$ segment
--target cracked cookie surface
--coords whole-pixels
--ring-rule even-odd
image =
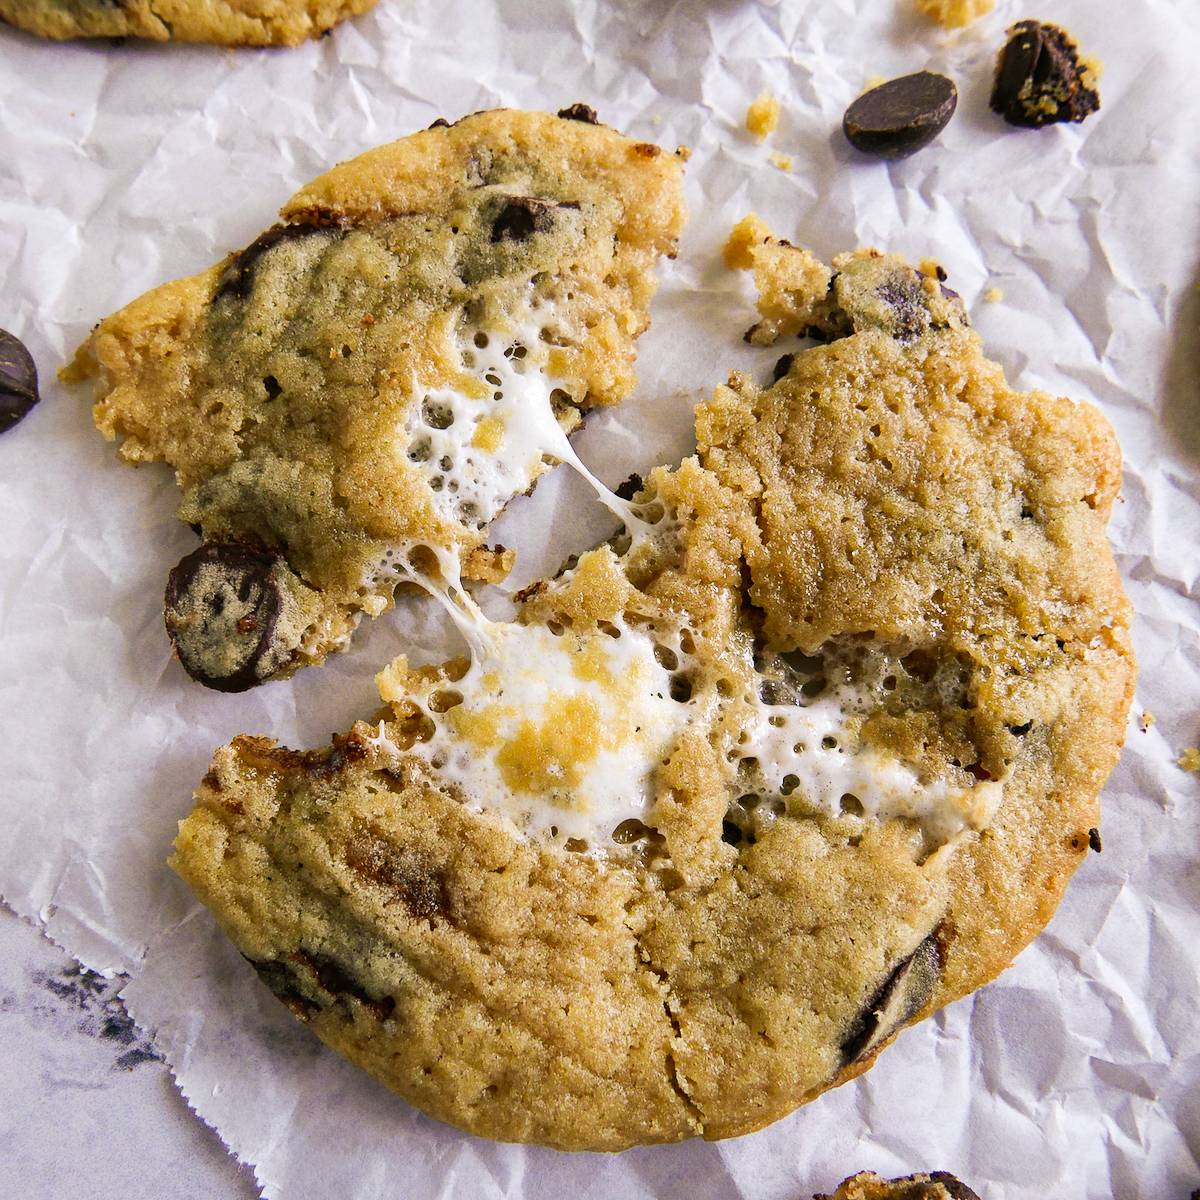
[[[156,41],[177,41],[256,46],[278,45],[294,46],[323,34],[342,20],[369,10],[377,0],[0,0],[0,19],[37,36],[58,40],[133,37]]]
[[[247,736],[218,751],[178,839],[173,864],[275,993],[325,1041],[430,1114],[485,1136],[583,1150],[750,1132],[866,1069],[900,1029],[997,975],[1048,920],[1098,821],[1098,793],[1118,753],[1133,682],[1128,610],[1104,531],[1119,482],[1119,452],[1105,420],[1084,404],[1010,390],[955,304],[899,259],[860,251],[796,290],[796,328],[817,328],[828,344],[795,350],[767,387],[737,374],[697,411],[698,455],[635,486],[628,530],[525,591],[515,625],[481,624],[474,658],[418,669],[399,658],[378,679],[386,708],[323,751],[299,753]]]
[[[283,207],[280,223],[209,271],[159,287],[100,323],[76,355],[65,377],[96,380],[95,422],[129,463],[166,462],[184,491],[178,514],[204,538],[205,571],[186,560],[171,574],[166,620],[180,658],[194,678],[227,690],[281,677],[345,647],[360,617],[388,609],[397,585],[432,574],[450,585],[459,575],[494,581],[504,575],[512,554],[483,546],[487,526],[513,496],[528,490],[548,464],[573,458],[566,436],[592,407],[617,403],[633,388],[634,341],[647,325],[658,255],[672,253],[683,222],[680,158],[596,124],[592,111],[576,105],[561,116],[501,110],[444,123],[341,164],[305,187]],[[237,594],[247,583],[246,553],[258,554],[279,614],[269,639]]]

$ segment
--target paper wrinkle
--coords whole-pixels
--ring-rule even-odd
[[[1196,436],[1200,259],[1200,96],[1192,81],[1200,44],[1189,0],[1146,0],[1135,23],[1101,20],[1088,0],[1062,0],[1054,13],[1105,66],[1102,110],[1081,127],[1013,131],[986,110],[994,54],[1007,24],[1023,14],[1008,0],[970,29],[945,33],[905,3],[598,2],[567,8],[548,0],[383,0],[372,13],[296,50],[233,52],[200,47],[53,45],[0,28],[0,256],[8,265],[0,324],[27,340],[40,369],[44,402],[0,443],[0,504],[8,519],[0,553],[1,895],[94,970],[131,973],[123,994],[137,1022],[154,1033],[188,1102],[277,1199],[407,1196],[796,1200],[857,1170],[951,1169],[982,1193],[1012,1200],[1184,1196],[1200,1181],[1200,1031],[1195,1017],[1200,913],[1200,780],[1174,765],[1183,747],[1200,744],[1200,437]],[[864,243],[941,261],[1011,383],[1097,402],[1118,430],[1127,471],[1111,532],[1137,617],[1134,635],[1142,673],[1125,754],[1104,795],[1103,854],[1088,856],[1047,932],[996,982],[900,1037],[870,1073],[759,1133],[736,1140],[580,1156],[481,1142],[422,1116],[322,1047],[277,1003],[163,863],[213,748],[246,731],[309,747],[376,709],[373,673],[400,651],[423,663],[458,652],[458,638],[428,600],[408,595],[323,667],[236,697],[204,692],[171,660],[160,618],[166,572],[195,542],[173,515],[179,497],[165,468],[126,469],[90,426],[90,397],[58,386],[52,375],[98,318],[160,282],[204,268],[266,228],[290,193],[331,164],[432,122],[501,103],[554,110],[578,99],[633,137],[693,148],[686,184],[692,218],[640,346],[638,392],[621,409],[594,414],[572,444],[608,485],[691,451],[690,408],[736,367],[764,378],[785,346],[755,351],[740,340],[754,318],[751,285],[719,262],[728,228],[749,210],[825,258]],[[867,162],[843,142],[840,115],[868,78],[927,68],[952,73],[961,88],[957,115],[933,146],[898,164]],[[514,575],[480,597],[497,614],[514,590],[610,532],[613,520],[560,468],[500,517],[492,537],[519,550]],[[783,99],[781,126],[761,147],[743,130],[746,105],[764,89]],[[772,150],[794,158],[791,173],[769,165]]]

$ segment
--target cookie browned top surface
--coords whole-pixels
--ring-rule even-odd
[[[33,34],[57,40],[136,37],[157,41],[171,40],[239,45],[297,45],[306,39],[319,36],[344,19],[370,9],[377,0],[0,0],[0,18]]]
[[[1098,821],[1098,792],[1117,755],[1133,681],[1127,608],[1104,533],[1120,470],[1109,426],[1088,406],[1011,390],[983,354],[956,299],[894,257],[859,251],[826,268],[799,257],[794,320],[830,341],[787,358],[768,388],[737,375],[697,412],[699,458],[649,476],[626,534],[525,593],[520,624],[482,627],[473,661],[413,670],[400,659],[379,677],[388,709],[326,750],[301,754],[246,737],[219,751],[180,834],[174,864],[272,989],[326,1041],[430,1114],[491,1137],[597,1149],[754,1130],[867,1067],[896,1030],[993,977],[1049,918]]]
[[[129,462],[163,461],[173,466],[184,495],[179,512],[215,548],[207,576],[182,563],[171,586],[177,597],[185,580],[202,590],[168,605],[168,624],[186,667],[205,681],[278,677],[344,646],[360,614],[384,611],[398,582],[430,570],[498,579],[508,558],[482,551],[486,527],[512,495],[528,490],[545,462],[570,456],[565,436],[588,408],[620,401],[633,385],[634,340],[647,325],[656,257],[672,250],[683,220],[679,159],[599,125],[582,105],[564,117],[508,111],[482,113],[405,138],[340,165],[301,190],[282,210],[282,222],[213,269],[157,288],[101,323],[78,352],[68,375],[97,379],[96,422]],[[244,585],[244,546],[267,555],[254,576],[280,614],[270,645],[229,619]],[[239,559],[217,579],[220,558]]]

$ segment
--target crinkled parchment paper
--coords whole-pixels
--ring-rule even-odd
[[[200,47],[53,45],[0,29],[0,324],[25,338],[43,371],[44,403],[0,444],[0,894],[91,968],[131,973],[126,1002],[166,1055],[190,1104],[257,1173],[269,1197],[805,1197],[853,1170],[952,1169],[990,1197],[1177,1197],[1200,1183],[1200,1026],[1198,1020],[1200,781],[1174,765],[1179,750],[1200,740],[1200,292],[1200,42],[1194,0],[1142,0],[1115,10],[1083,0],[1054,0],[1032,14],[1009,0],[971,29],[949,34],[907,11],[907,0],[679,0],[382,0],[375,12],[295,51],[236,52]],[[229,698],[194,686],[170,658],[160,619],[164,577],[194,539],[172,516],[177,494],[166,468],[126,469],[91,427],[88,396],[58,386],[52,373],[98,318],[160,281],[196,270],[255,237],[294,188],[333,162],[447,116],[501,104],[553,109],[580,99],[637,137],[693,147],[687,185],[692,217],[679,260],[668,268],[641,353],[638,395],[619,412],[597,415],[577,445],[608,482],[690,449],[690,407],[737,365],[765,372],[774,355],[741,344],[752,315],[747,281],[723,270],[718,249],[731,223],[752,208],[824,256],[867,242],[941,260],[1013,381],[1098,402],[1118,429],[1128,465],[1112,533],[1134,605],[1142,681],[1124,757],[1105,794],[1104,852],[1085,861],[1049,929],[1001,979],[900,1038],[872,1072],[762,1132],[736,1141],[578,1156],[483,1142],[423,1117],[323,1048],[272,999],[163,862],[213,748],[240,731],[271,733],[292,746],[316,745],[374,707],[373,671],[404,647],[439,655],[452,641],[428,603],[415,600],[364,630],[351,652],[293,680]],[[992,59],[1006,22],[1031,15],[1062,21],[1105,63],[1102,111],[1083,126],[1014,131],[985,110]],[[840,115],[868,78],[926,68],[948,70],[960,84],[959,114],[934,146],[895,166],[857,159],[840,138]],[[603,512],[560,470],[504,517],[502,541],[520,548],[517,584],[609,531]],[[764,88],[786,101],[781,127],[764,147],[741,130],[747,103]],[[769,165],[771,149],[793,157],[791,173]],[[1143,733],[1135,717],[1148,708],[1158,721]]]

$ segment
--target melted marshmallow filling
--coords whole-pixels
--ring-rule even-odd
[[[904,817],[917,821],[927,838],[936,845],[948,843],[968,829],[978,830],[986,827],[1000,801],[1003,785],[1001,781],[981,781],[966,789],[941,778],[924,782],[912,767],[877,747],[860,744],[857,732],[863,713],[871,707],[867,695],[846,685],[804,705],[767,703],[756,694],[745,739],[735,753],[751,767],[750,777],[764,793],[792,797],[832,816],[851,814],[874,820]]]
[[[644,632],[619,621],[582,635],[567,629],[558,635],[541,626],[490,624],[486,652],[474,655],[467,673],[455,683],[440,681],[424,697],[391,685],[386,670],[379,678],[384,700],[406,698],[420,703],[433,724],[433,735],[406,752],[424,760],[440,780],[455,786],[470,809],[504,812],[522,832],[604,849],[624,821],[645,821],[654,802],[653,775],[689,718],[691,704],[672,686],[673,674],[663,663],[664,648]]]
[[[459,387],[426,387],[414,382],[415,398],[404,427],[408,459],[427,481],[438,515],[473,530],[480,530],[496,517],[513,496],[526,492],[549,460],[566,463],[590,484],[600,502],[631,530],[642,524],[635,507],[617,496],[590,472],[578,457],[554,414],[554,393],[569,396],[551,370],[537,310],[533,309],[509,332],[467,328],[461,336],[459,350],[465,371]]]

